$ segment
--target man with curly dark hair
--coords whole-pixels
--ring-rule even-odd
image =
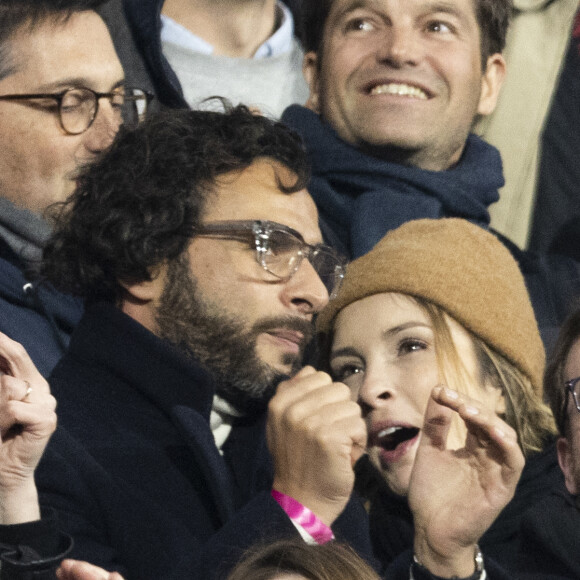
[[[50,377],[52,390],[59,403],[59,430],[37,474],[42,502],[57,509],[62,528],[76,540],[71,556],[123,573],[128,579],[211,578],[232,558],[231,545],[243,548],[258,538],[319,533],[289,518],[279,498],[289,496],[318,515],[322,529],[350,539],[363,553],[368,547],[360,535],[363,514],[355,504],[347,505],[355,477],[350,464],[364,449],[365,427],[347,389],[309,367],[300,370],[303,351],[312,334],[312,317],[324,306],[342,278],[343,259],[322,242],[315,205],[305,188],[309,175],[305,152],[298,137],[284,126],[241,107],[226,107],[226,112],[175,111],[158,114],[133,131],[122,130],[110,149],[79,176],[77,189],[55,218],[55,232],[45,248],[44,274],[60,289],[83,297],[87,310],[74,332],[69,349]],[[304,418],[298,430],[291,427],[286,416],[267,428],[276,445],[272,473],[264,435],[266,406],[280,380],[296,375],[284,383],[285,409]],[[287,469],[299,460],[305,462],[304,469]],[[279,496],[271,496],[273,477]]]
[[[54,427],[54,401],[47,386],[17,344],[5,344],[4,367],[16,356],[18,363],[9,382],[0,380],[1,442],[0,491],[6,500],[0,513],[19,517],[17,526],[0,526],[7,539],[0,546],[1,578],[50,578],[72,536],[75,542],[68,555],[86,562],[66,562],[59,579],[120,578],[95,569],[95,565],[122,572],[127,580],[222,578],[244,549],[254,543],[294,537],[320,545],[336,538],[347,541],[362,555],[372,560],[365,510],[352,496],[355,465],[366,445],[366,428],[348,387],[309,366],[300,369],[303,350],[311,334],[312,318],[339,289],[344,260],[322,241],[315,204],[304,187],[308,177],[305,153],[298,137],[283,125],[251,113],[246,107],[227,107],[225,112],[178,111],[159,114],[132,132],[122,129],[113,146],[79,176],[77,190],[55,218],[55,231],[45,250],[44,273],[60,288],[87,300],[86,312],[71,338],[70,348],[51,375],[52,392],[58,401],[59,425],[35,474],[34,469]],[[425,565],[436,565],[438,574],[452,576],[475,569],[473,578],[485,578],[482,560],[469,547],[458,552],[437,521],[438,548],[421,544],[422,565],[413,563],[411,551],[387,573],[393,580],[410,577],[433,580]],[[459,497],[453,486],[454,500],[473,496],[471,476]],[[54,557],[31,558],[40,542]],[[58,512],[58,527],[50,511],[40,512],[39,503]],[[476,510],[472,510],[475,530],[482,526]],[[499,569],[490,578],[506,578]],[[434,503],[449,501],[436,495]],[[455,527],[444,526],[453,537]]]

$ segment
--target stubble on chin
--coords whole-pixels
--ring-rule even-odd
[[[172,344],[208,371],[214,378],[218,395],[226,400],[242,413],[249,414],[263,410],[274,393],[279,382],[300,369],[305,346],[312,336],[313,329],[309,322],[291,317],[262,318],[249,329],[241,321],[226,313],[216,305],[201,297],[186,260],[182,256],[168,266],[167,283],[161,298],[156,317],[159,336]],[[281,361],[283,366],[291,370],[288,374],[260,360],[256,347],[260,334],[278,328],[286,328],[298,331],[305,335],[299,354],[285,353]]]

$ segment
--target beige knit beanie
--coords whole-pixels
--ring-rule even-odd
[[[424,219],[409,222],[390,232],[367,254],[349,264],[343,284],[337,296],[318,316],[317,325],[318,333],[329,335],[338,312],[351,303],[373,294],[391,292],[406,294],[425,299],[437,305],[507,359],[528,377],[537,393],[541,396],[545,353],[523,277],[516,262],[505,246],[486,230],[463,219],[450,218],[434,220]]]

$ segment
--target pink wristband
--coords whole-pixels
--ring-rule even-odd
[[[271,495],[277,502],[293,522],[301,526],[319,544],[323,544],[335,538],[330,527],[325,524],[309,509],[293,498],[272,488]]]

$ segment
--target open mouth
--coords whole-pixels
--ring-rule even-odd
[[[401,444],[414,439],[419,433],[419,428],[401,427],[389,427],[378,432],[375,438],[375,444],[387,451],[394,451]]]
[[[410,85],[403,83],[387,83],[383,84],[379,84],[368,87],[368,95],[380,95],[385,94],[408,97],[426,101],[429,97],[427,93],[422,89],[416,86]]]

